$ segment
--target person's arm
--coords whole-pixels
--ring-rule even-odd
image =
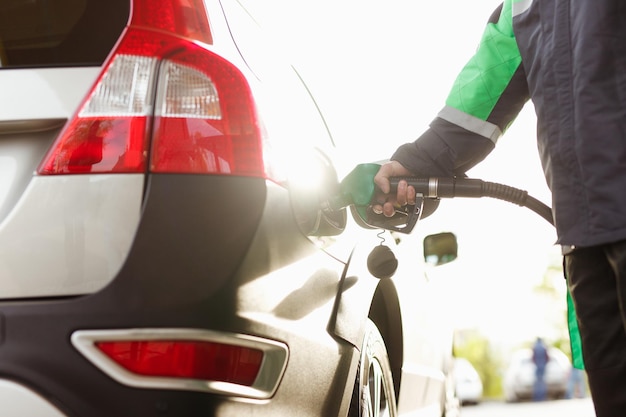
[[[393,155],[390,162],[383,165],[375,178],[376,183],[382,191],[389,190],[389,181],[390,173],[405,171],[416,176],[463,176],[465,172],[485,158],[493,149],[498,139],[519,113],[529,97],[526,79],[512,26],[511,1],[507,0],[496,9],[489,20],[478,49],[456,78],[445,105],[426,131],[415,141],[400,146]],[[414,201],[414,191],[403,187],[396,197],[398,203]],[[393,205],[388,203],[384,209],[385,214],[393,212]],[[383,207],[377,207],[381,212]]]

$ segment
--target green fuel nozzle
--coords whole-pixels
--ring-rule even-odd
[[[353,205],[360,209],[368,206],[373,200],[375,195],[376,189],[374,178],[380,168],[380,164],[370,163],[357,165],[340,183],[339,191],[339,195],[335,196],[328,202],[331,209],[339,209]]]
[[[380,168],[380,164],[372,163],[364,163],[356,166],[341,182],[339,188],[339,193],[327,202],[327,209],[338,210],[349,206],[352,211],[354,218],[360,226],[367,228],[379,228],[406,233],[410,233],[419,218],[422,208],[422,200],[417,204],[409,206],[397,211],[391,218],[373,212],[372,205],[375,201],[377,190],[374,179]]]

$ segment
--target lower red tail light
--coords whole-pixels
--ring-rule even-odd
[[[119,365],[131,372],[144,376],[199,379],[239,384],[249,386],[253,384],[259,372],[264,355],[261,350],[245,347],[205,341],[163,340],[151,340],[149,341],[116,341],[96,342],[96,347]]]
[[[286,369],[289,353],[288,346],[281,342],[261,337],[202,329],[182,328],[134,328],[123,329],[77,330],[71,335],[71,344],[94,366],[120,384],[138,388],[194,391],[256,399],[272,398]]]

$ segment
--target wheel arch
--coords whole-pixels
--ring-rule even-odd
[[[382,279],[376,289],[373,296],[368,316],[377,326],[384,340],[386,347],[392,371],[396,398],[399,398],[399,390],[401,381],[403,358],[404,354],[403,349],[403,340],[402,319],[397,291],[393,281],[389,279]]]

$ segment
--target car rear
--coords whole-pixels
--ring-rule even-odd
[[[509,401],[514,401],[522,399],[532,399],[535,386],[535,366],[532,360],[532,351],[529,349],[524,349],[516,351],[506,372],[504,384],[505,395]],[[569,360],[563,352],[555,348],[550,348],[548,352],[550,359],[547,364],[544,377],[544,381],[547,394],[550,398],[563,398],[567,389],[568,378],[571,367]]]
[[[191,415],[199,410],[213,416],[225,395],[259,402],[274,396],[287,364],[289,334],[276,331],[277,340],[263,336],[269,325],[242,318],[241,304],[254,301],[240,286],[309,256],[325,257],[314,265],[334,280],[334,290],[344,264],[317,251],[293,221],[289,197],[266,152],[265,134],[242,61],[232,43],[218,49],[206,7],[201,0],[23,1],[4,2],[0,9],[0,270],[0,398],[10,398],[9,415],[71,416]],[[328,348],[342,361],[332,338],[326,333]],[[332,310],[332,297],[323,304]]]

